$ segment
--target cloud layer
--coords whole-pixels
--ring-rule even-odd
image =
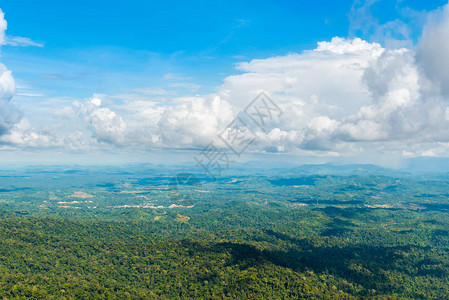
[[[19,122],[21,118],[21,113],[15,106],[10,103],[10,101],[15,93],[15,82],[13,77],[11,71],[6,68],[7,67],[0,62],[0,137],[5,134],[9,132],[15,124]],[[6,39],[5,32],[7,27],[7,23],[4,18],[4,14],[0,9],[0,47],[6,44]]]
[[[351,155],[366,152],[377,152],[401,155],[448,155],[449,133],[449,7],[447,6],[430,14],[418,44],[415,48],[392,47],[385,48],[378,43],[365,41],[359,38],[345,38],[335,37],[330,41],[319,42],[314,50],[239,63],[236,67],[242,74],[226,77],[215,93],[208,95],[181,96],[160,87],[133,87],[132,95],[95,95],[86,99],[77,99],[54,108],[54,120],[36,131],[10,103],[15,87],[11,72],[0,64],[0,139],[11,146],[56,147],[80,151],[95,149],[151,149],[160,148],[173,149],[202,148],[212,141],[224,147],[217,137],[260,91],[265,90],[283,111],[282,117],[272,121],[266,131],[255,129],[258,138],[248,151],[261,152],[283,152],[312,155]],[[7,43],[5,36],[6,22],[0,17],[0,43]],[[401,24],[391,23],[388,32],[401,28]],[[407,39],[408,35],[405,31],[400,36]]]

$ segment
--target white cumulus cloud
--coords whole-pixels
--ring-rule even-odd
[[[11,71],[6,68],[7,67],[0,62],[0,136],[9,132],[14,125],[19,122],[22,116],[20,112],[10,101],[15,93],[15,82],[13,77]],[[4,14],[0,9],[0,46],[6,44],[5,36],[5,32],[7,27],[7,23],[4,18]]]

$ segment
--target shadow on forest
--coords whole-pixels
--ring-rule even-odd
[[[421,254],[430,252],[430,248],[411,246],[381,247],[365,245],[361,246],[335,246],[315,245],[312,240],[294,238],[272,230],[265,230],[264,233],[280,240],[287,241],[294,246],[284,250],[261,250],[252,245],[228,242],[210,245],[205,248],[197,244],[195,248],[200,251],[227,252],[232,255],[227,264],[231,266],[237,266],[241,269],[255,267],[268,263],[287,268],[300,272],[312,271],[316,274],[331,274],[360,285],[367,289],[386,290],[396,287],[400,293],[400,285],[395,284],[386,274],[392,272],[405,273],[411,276],[422,276],[431,275],[439,277],[449,276],[448,268],[441,265],[438,259],[430,259],[424,255],[415,259],[409,257],[410,253],[417,252]],[[192,241],[183,241],[187,243],[192,243]]]

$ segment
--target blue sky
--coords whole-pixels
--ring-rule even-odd
[[[164,84],[163,75],[168,73],[181,74],[202,87],[201,91],[208,91],[219,85],[225,76],[236,73],[234,64],[241,61],[287,54],[314,48],[318,41],[329,40],[335,36],[346,37],[355,34],[362,38],[370,38],[368,33],[358,30],[350,33],[350,17],[353,1],[135,1],[6,1],[1,2],[8,22],[8,35],[28,37],[44,44],[44,48],[28,47],[3,47],[2,60],[15,74],[16,78],[35,82],[35,86],[46,90],[52,95],[87,96],[92,93],[105,93],[122,91],[139,84]],[[404,1],[394,4],[390,1],[380,1],[370,8],[379,23],[401,18],[400,12],[403,6],[419,10],[432,10],[442,5],[445,1]],[[67,83],[70,79],[77,83]]]
[[[282,136],[269,141],[277,131],[273,131],[271,137],[261,137],[260,153],[277,148],[279,153],[333,157],[347,154],[368,157],[372,156],[366,143],[376,143],[375,147],[388,155],[422,155],[427,146],[406,140],[400,145],[385,144],[392,133],[377,127],[386,119],[357,121],[358,128],[342,134],[347,123],[366,107],[377,105],[378,100],[364,96],[374,92],[365,79],[376,70],[364,69],[349,78],[363,84],[365,89],[342,87],[333,92],[320,88],[320,73],[340,62],[343,56],[353,55],[352,62],[371,68],[373,64],[362,51],[376,52],[375,42],[385,51],[404,48],[414,57],[419,51],[424,29],[444,18],[444,6],[448,1],[157,1],[18,1],[3,0],[0,5],[7,23],[6,40],[1,49],[1,62],[13,74],[16,89],[14,97],[7,101],[20,111],[21,122],[9,122],[2,142],[4,151],[58,151],[65,155],[71,151],[78,153],[110,151],[157,151],[200,147],[214,135],[192,131],[183,132],[189,137],[180,139],[173,133],[186,128],[186,121],[179,116],[185,110],[183,118],[199,118],[199,122],[209,119],[206,111],[211,111],[214,97],[220,97],[222,112],[217,113],[213,122],[205,124],[218,130],[237,114],[245,96],[249,103],[256,90],[266,90],[288,108],[293,103],[303,109],[315,103],[307,122],[289,126],[297,116],[276,125]],[[321,143],[307,141],[309,132],[323,127],[334,132],[327,137],[316,137]],[[379,131],[368,141],[355,135],[361,125]],[[352,145],[351,150],[328,146],[331,140]],[[67,136],[81,136],[77,146],[68,146]],[[295,81],[296,87],[269,85],[277,80],[281,82]],[[139,130],[151,132],[145,141],[136,141]],[[315,82],[303,83],[296,81],[298,76],[318,78]],[[278,65],[285,60],[286,66],[300,64],[300,69],[282,68]],[[74,116],[85,123],[84,127],[74,127]],[[302,66],[313,62],[313,70],[304,73]],[[426,78],[441,84],[432,74],[424,74]],[[446,155],[445,149],[426,154]],[[268,79],[274,73],[285,78]],[[345,42],[339,44],[335,37],[342,37]],[[330,43],[319,49],[318,42]],[[170,111],[171,107],[179,107],[178,112]],[[186,140],[177,145],[172,140]],[[348,98],[363,95],[360,100]],[[439,145],[446,140],[434,140]],[[287,138],[295,130],[295,137]],[[363,43],[353,42],[358,37]],[[326,60],[330,65],[321,66]],[[307,148],[318,144],[316,149]]]
[[[17,79],[32,82],[34,87],[44,89],[51,96],[87,96],[93,93],[116,93],[141,85],[165,85],[164,74],[180,74],[201,87],[201,92],[207,92],[219,85],[225,76],[235,74],[234,63],[313,49],[318,41],[330,40],[334,36],[357,36],[368,40],[372,38],[370,28],[351,30],[351,9],[359,5],[352,1],[133,1],[12,1],[4,0],[1,4],[8,23],[7,35],[27,37],[44,45],[44,47],[3,47],[2,60],[14,73]],[[419,11],[425,10],[430,11],[443,5],[445,1],[416,1],[378,1],[370,7],[373,17],[381,23],[397,19],[404,19],[403,10],[407,8]]]
[[[52,90],[56,96],[66,93],[67,83],[49,81],[39,77],[43,74],[52,73],[86,79],[82,81],[83,91],[73,88],[71,95],[80,96],[95,92],[105,93],[113,91],[116,87],[124,89],[137,85],[136,80],[141,84],[163,84],[163,74],[182,74],[208,90],[220,84],[224,76],[235,73],[233,64],[240,61],[266,57],[300,51],[314,47],[317,41],[327,40],[336,35],[345,37],[349,31],[347,14],[352,5],[351,1],[332,2],[327,1],[136,1],[38,1],[1,1],[8,23],[8,36],[25,36],[44,43],[44,48],[29,47],[25,48],[4,47],[2,60],[13,70],[17,77],[35,81],[39,87]],[[133,76],[132,81],[127,82],[127,76]]]

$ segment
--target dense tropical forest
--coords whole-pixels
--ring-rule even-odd
[[[351,169],[340,173],[293,170],[287,175],[247,175],[223,177],[214,181],[181,173],[173,176],[168,172],[142,168],[130,169],[108,168],[99,170],[58,168],[47,170],[29,168],[1,172],[0,205],[0,299],[285,299],[446,299],[449,294],[449,177],[445,174],[421,175],[371,170]]]

